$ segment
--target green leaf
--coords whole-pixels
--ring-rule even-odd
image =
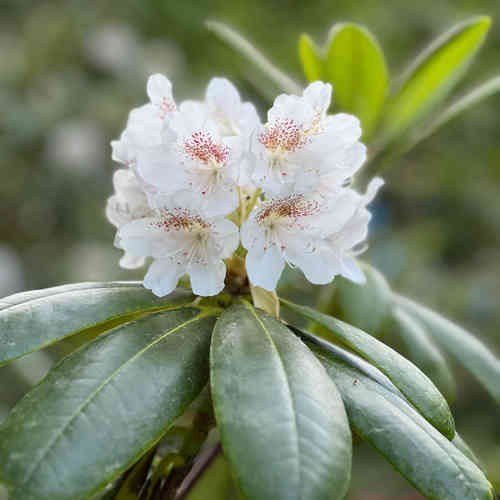
[[[404,343],[408,352],[410,358],[436,385],[449,401],[455,399],[456,387],[453,376],[446,360],[440,350],[430,338],[420,322],[419,322],[399,307],[392,308],[392,316],[397,332]]]
[[[360,119],[365,138],[370,137],[373,133],[386,98],[389,86],[389,75],[383,53],[376,39],[369,30],[362,26],[352,23],[341,23],[335,25],[330,32],[329,39],[326,49],[327,54],[325,68],[326,78],[333,86],[335,103],[341,110],[354,114]]]
[[[338,387],[347,410],[350,423],[357,433],[371,444],[403,475],[427,498],[438,500],[493,500],[492,486],[478,467],[459,451],[457,447],[442,435],[409,405],[395,394],[362,373],[330,355],[316,351],[317,355]]]
[[[482,44],[490,27],[491,19],[486,16],[480,16],[459,24],[435,40],[415,61],[406,72],[401,86],[390,102],[385,113],[385,126],[384,135],[389,139],[405,130],[416,121],[424,116],[436,105],[444,99],[460,80]]]
[[[63,359],[38,386],[28,393],[12,411],[0,428],[3,456],[0,465],[0,478],[10,490],[10,500],[83,500],[91,497],[135,462],[161,438],[168,428],[202,390],[208,379],[208,356],[210,337],[214,322],[212,313],[193,308],[185,308],[175,311],[163,312],[147,316],[113,330],[110,334],[100,337]]]
[[[309,331],[300,329],[288,323],[287,327],[291,330],[309,346],[314,345],[314,350],[316,353],[319,347],[320,351],[325,351],[344,362],[360,371],[387,389],[407,401],[405,397],[386,375],[374,366],[362,358],[351,352],[322,338],[317,336]]]
[[[361,330],[330,316],[321,313],[309,307],[297,305],[281,298],[282,304],[298,314],[325,327],[329,332],[328,340],[341,343],[378,367],[405,396],[437,429],[450,439],[454,436],[454,424],[452,415],[445,399],[439,392],[430,379],[413,364],[386,345]]]
[[[299,56],[305,76],[309,82],[320,80],[324,80],[324,62],[321,54],[321,50],[307,34],[303,34],[299,37],[298,48]]]
[[[474,336],[466,330],[431,310],[400,295],[395,295],[396,302],[408,313],[419,320],[438,344],[470,371],[489,392],[496,402],[500,403],[500,360],[482,343]]]
[[[312,354],[295,335],[279,321],[249,304],[233,306],[222,314],[214,330],[211,349],[211,384],[216,418],[225,455],[244,494],[249,500],[342,499],[348,489],[351,463],[351,435],[343,406],[334,384]]]
[[[291,94],[302,94],[301,87],[291,78],[274,65],[254,46],[238,32],[226,24],[213,20],[207,20],[205,23],[206,27],[250,62],[265,76],[272,82],[282,91]]]
[[[98,335],[120,324],[136,318],[138,314],[182,305],[193,301],[194,297],[192,294],[179,290],[167,297],[160,299],[147,290],[138,282],[109,282],[105,283],[82,283],[20,293],[0,299],[0,366],[21,356],[48,346],[69,336],[79,333],[88,333],[92,335]]]
[[[458,98],[450,105],[440,113],[437,117],[418,129],[402,148],[402,151],[405,152],[413,148],[415,145],[429,137],[439,130],[444,125],[460,116],[460,115],[485,99],[499,92],[500,90],[500,76],[497,76],[468,92],[464,95]]]
[[[336,282],[336,292],[334,298],[340,309],[342,319],[351,324],[375,336],[379,336],[382,332],[383,323],[388,315],[392,296],[390,288],[383,275],[373,267],[365,263],[360,263],[361,267],[366,278],[366,283],[362,285],[354,283],[344,278],[339,278]]]

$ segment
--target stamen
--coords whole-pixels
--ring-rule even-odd
[[[218,166],[223,166],[227,161],[230,153],[230,149],[224,145],[216,143],[210,134],[202,131],[196,131],[184,142],[184,149],[187,155],[193,159],[201,162],[207,164],[214,161]]]
[[[176,106],[174,102],[173,101],[169,101],[165,96],[163,96],[159,105],[160,111],[160,119],[164,120],[166,116],[171,112],[176,110]]]
[[[308,137],[304,135],[302,128],[292,119],[280,119],[267,126],[265,131],[258,135],[258,140],[268,149],[274,151],[279,150],[293,152],[302,147],[309,141]]]
[[[198,215],[194,214],[186,209],[180,208],[176,208],[172,210],[163,209],[161,212],[161,219],[153,222],[150,224],[154,227],[168,232],[171,230],[179,231],[177,230],[191,231],[210,228],[211,224],[207,222]]]
[[[319,203],[315,200],[306,200],[302,194],[292,194],[287,197],[268,201],[263,204],[256,217],[257,223],[263,223],[268,217],[277,218],[283,218],[296,219],[313,215],[319,213],[320,209]]]

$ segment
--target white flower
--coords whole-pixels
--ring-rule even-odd
[[[196,200],[200,210],[210,216],[230,214],[238,205],[237,185],[239,178],[240,163],[242,152],[242,138],[237,136],[223,137],[216,122],[207,115],[206,107],[192,101],[182,103],[178,111],[172,115],[166,127],[162,144],[156,147],[148,148],[138,154],[138,168],[140,175],[163,195],[171,196],[177,205],[183,206]]]
[[[146,194],[143,186],[132,170],[126,169],[119,169],[114,173],[113,180],[115,191],[114,195],[108,199],[106,209],[106,214],[109,221],[118,229],[134,220],[150,216],[154,213],[149,206]],[[126,251],[120,261],[120,265],[125,268],[133,269],[144,265],[145,258],[133,256]],[[118,248],[123,248],[117,233],[115,240],[115,246]]]
[[[153,147],[161,143],[162,132],[167,120],[176,109],[172,94],[172,85],[164,75],[156,74],[148,78],[147,93],[151,102],[134,109],[130,112],[126,128],[122,133],[119,139],[111,142],[113,160],[124,165],[134,168],[136,164],[138,152],[145,148]]]
[[[329,199],[307,197],[302,194],[293,194],[268,200],[254,209],[242,228],[242,244],[247,249],[246,266],[249,278],[253,285],[270,290],[275,289],[286,262],[301,269],[308,280],[315,284],[326,284],[339,274],[357,282],[364,282],[364,277],[353,256],[357,254],[354,248],[365,240],[371,215],[366,208],[383,182],[379,179],[375,179],[370,183],[366,195],[361,195],[349,188],[338,190],[335,196]]]
[[[212,78],[209,83],[206,92],[205,101],[209,115],[217,122],[221,135],[226,136],[238,135],[239,136],[249,137],[251,134],[261,123],[254,105],[248,102],[242,102],[238,91],[230,81],[224,78]]]
[[[186,273],[190,276],[192,289],[195,294],[203,296],[215,295],[223,290],[226,268],[223,259],[230,257],[238,246],[239,238],[237,225],[222,217],[206,217],[191,209],[174,207],[165,207],[154,216],[135,220],[119,229],[120,242],[127,252],[136,257],[145,257],[150,256],[154,259],[144,279],[144,286],[160,297],[174,290],[180,277]]]
[[[273,196],[281,196],[295,192],[309,193],[321,186],[340,186],[362,166],[366,156],[366,147],[358,141],[361,135],[359,120],[353,116],[342,113],[330,116],[326,115],[330,104],[332,90],[331,85],[319,81],[311,84],[305,89],[301,97],[283,94],[277,97],[268,113],[268,122],[254,134],[251,148],[254,158],[254,165],[251,177],[254,183]]]

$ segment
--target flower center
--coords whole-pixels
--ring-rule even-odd
[[[314,200],[306,200],[302,194],[293,194],[284,198],[272,199],[264,203],[257,214],[256,219],[259,224],[263,224],[272,229],[275,224],[284,219],[288,222],[295,222],[299,219],[320,213],[319,203]]]
[[[183,231],[193,233],[202,237],[204,232],[211,227],[211,224],[207,222],[198,215],[184,208],[177,208],[172,210],[163,209],[161,212],[161,219],[151,223],[153,226],[166,232],[175,231]]]
[[[304,133],[301,127],[292,119],[279,119],[266,126],[265,131],[258,135],[258,139],[265,147],[265,148],[274,152],[293,152],[301,148],[307,143],[309,139]]]
[[[184,142],[184,151],[190,158],[201,163],[209,169],[217,169],[226,165],[230,152],[230,148],[222,144],[217,143],[210,134],[202,131],[196,131]]]

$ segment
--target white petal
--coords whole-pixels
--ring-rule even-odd
[[[367,187],[367,190],[365,195],[364,196],[364,201],[365,205],[369,204],[375,197],[379,189],[384,185],[384,181],[383,179],[379,177],[374,177],[370,182]]]
[[[121,168],[115,171],[113,175],[113,184],[115,191],[120,192],[126,190],[129,184],[133,181],[134,175],[132,171],[128,169]]]
[[[210,193],[204,195],[200,193],[200,189],[182,190],[173,194],[172,198],[176,205],[200,212],[209,217],[227,215],[233,212],[238,206],[238,196],[236,184],[233,186],[221,186],[216,190]]]
[[[145,263],[145,258],[143,257],[136,257],[129,254],[129,253],[125,252],[119,262],[120,266],[121,267],[125,269],[136,269],[142,267]]]
[[[365,240],[368,234],[368,225],[372,215],[365,209],[359,209],[353,216],[339,231],[332,239],[336,248],[345,251],[352,248]]]
[[[188,179],[184,170],[179,163],[176,153],[165,145],[161,145],[139,152],[137,159],[137,169],[142,178],[148,183],[166,193],[171,193],[179,189],[188,187]]]
[[[129,114],[126,131],[128,139],[135,149],[139,149],[156,145],[160,143],[161,137],[161,133],[164,123],[159,116],[158,109],[153,105],[148,103],[140,107],[133,109]]]
[[[315,110],[303,99],[294,95],[280,94],[275,100],[272,108],[268,112],[268,121],[271,123],[277,120],[283,120],[290,119],[294,121],[298,126],[302,126],[304,130],[307,130],[311,125],[315,116]]]
[[[230,117],[234,117],[234,114],[239,111],[239,109],[241,102],[240,96],[237,90],[228,79],[215,77],[211,79],[208,85],[206,93],[206,100],[214,105],[221,111]]]
[[[224,218],[217,218],[211,220],[214,236],[219,244],[221,244],[223,248],[219,256],[221,258],[229,258],[237,248],[239,244],[239,229],[234,223]]]
[[[195,294],[201,296],[212,296],[217,294],[223,290],[226,271],[226,267],[223,261],[218,261],[208,265],[194,264],[189,264],[187,267],[187,272],[190,276],[192,289]]]
[[[334,277],[338,272],[338,266],[332,268],[332,263],[331,254],[326,247],[322,248],[320,246],[314,251],[304,249],[305,243],[303,238],[298,237],[295,242],[289,240],[285,253],[285,257],[290,264],[297,267],[302,270],[307,280],[314,284],[326,284],[332,281]]]
[[[331,199],[325,201],[325,209],[319,218],[322,230],[325,236],[337,233],[345,226],[354,215],[358,209],[360,201],[360,195],[351,188],[347,188],[339,189],[338,187]]]
[[[130,222],[119,229],[118,236],[122,248],[134,256],[141,257],[151,256],[159,258],[165,257],[178,250],[183,248],[184,242],[175,238],[174,232],[166,233],[154,225],[159,220],[155,218],[144,218]]]
[[[130,146],[127,139],[126,130],[121,135],[119,140],[111,141],[112,155],[112,160],[121,164],[128,165],[133,159],[133,155],[131,155]]]
[[[105,211],[107,219],[117,228],[129,222],[129,218],[120,210],[121,204],[119,198],[115,195],[108,198]]]
[[[354,144],[331,151],[328,157],[318,157],[319,164],[318,169],[322,178],[324,177],[323,183],[326,184],[326,182],[338,186],[343,184],[346,180],[354,175],[362,166],[366,159],[366,146],[360,142],[355,142]]]
[[[274,245],[262,252],[258,250],[250,248],[246,257],[246,267],[249,279],[254,286],[258,286],[269,291],[275,290],[285,265],[285,261],[281,253]]]
[[[185,272],[185,266],[177,264],[169,259],[158,259],[153,262],[144,278],[143,284],[146,289],[151,289],[154,294],[160,297],[162,297],[174,291],[180,278]]]
[[[150,99],[153,104],[158,106],[162,104],[162,99],[172,100],[172,85],[170,81],[163,75],[159,74],[155,74],[150,76],[147,83],[147,93]]]
[[[313,108],[317,113],[323,114],[327,112],[330,105],[332,92],[332,88],[331,84],[319,81],[315,81],[308,86],[303,92],[303,96],[305,99]]]
[[[169,125],[178,135],[179,137],[184,138],[191,136],[194,132],[202,130],[212,133],[217,132],[217,128],[215,124],[210,124],[208,109],[205,103],[194,101],[184,101],[179,107],[179,112],[172,115]]]
[[[252,103],[246,102],[242,104],[240,114],[240,127],[242,135],[247,137],[251,135],[261,124],[259,116],[255,107]]]
[[[245,249],[263,252],[265,245],[266,247],[265,236],[263,230],[256,220],[255,216],[258,212],[258,208],[254,208],[250,215],[247,219],[243,224],[241,228],[241,242]]]
[[[228,147],[230,151],[229,157],[225,166],[224,166],[226,178],[230,178],[235,184],[239,185],[241,177],[241,171],[245,150],[248,150],[248,145],[243,137],[239,136],[232,136],[228,137],[224,137],[221,141],[224,145]]]
[[[366,194],[361,196],[356,193],[359,200],[357,203],[357,209],[349,218],[338,232],[330,237],[331,242],[340,250],[345,251],[352,248],[365,240],[368,234],[368,226],[371,218],[371,214],[365,207],[366,204],[371,202],[376,194],[377,190],[383,185],[383,180],[379,178],[375,178],[369,183]],[[345,190],[349,192],[353,190]]]
[[[203,208],[207,216],[228,215],[234,211],[238,206],[239,202],[236,184],[222,188],[222,187],[218,189],[204,199]]]
[[[366,278],[364,274],[359,266],[357,262],[353,257],[349,256],[344,256],[342,259],[342,269],[340,274],[346,278],[356,283],[361,284],[366,283]]]
[[[362,132],[359,120],[355,116],[344,113],[340,113],[326,117],[322,122],[323,131],[322,133],[312,137],[308,147],[313,150],[320,151],[331,151],[337,148],[352,144],[359,140]]]

